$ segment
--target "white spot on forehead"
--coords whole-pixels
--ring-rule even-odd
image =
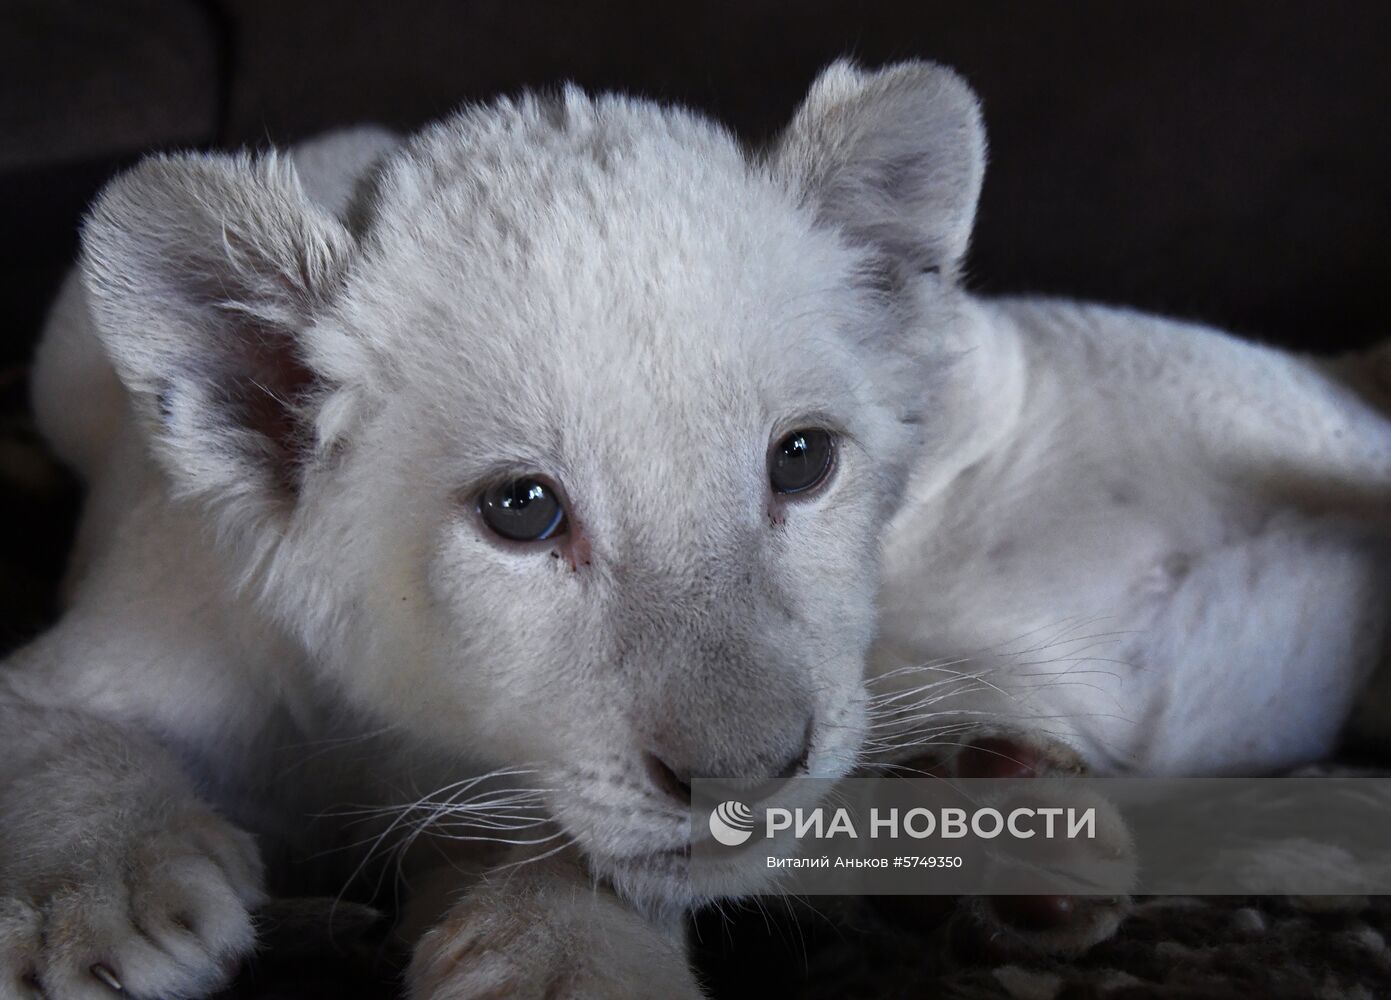
[[[411,324],[437,328],[441,348],[520,350],[537,354],[568,352],[567,365],[609,366],[638,360],[657,370],[663,359],[641,358],[641,351],[685,351],[689,362],[738,363],[726,339],[731,336],[777,337],[784,328],[814,329],[834,305],[828,291],[845,282],[858,262],[833,233],[817,229],[806,207],[749,160],[725,131],[702,119],[624,98],[589,99],[572,90],[552,100],[529,98],[472,109],[422,134],[388,170],[381,184],[370,248],[386,280],[400,283],[394,293],[372,290],[392,311],[383,321],[409,317]],[[489,337],[507,341],[502,346],[478,342]]]

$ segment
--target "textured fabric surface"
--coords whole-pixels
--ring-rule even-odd
[[[1391,995],[1391,899],[1337,900],[1333,906],[1269,896],[1143,899],[1115,937],[1073,960],[1005,953],[995,948],[965,910],[951,901],[939,901],[947,915],[885,905],[885,900],[816,900],[816,913],[800,909],[794,919],[773,909],[766,925],[761,914],[744,912],[727,928],[707,919],[701,929],[706,940],[725,933],[733,943],[709,948],[704,962],[721,998],[783,996],[809,1000],[940,997],[962,1000],[1062,1000],[1066,998],[1235,998],[1373,998]]]
[[[1391,995],[1391,899],[1339,900],[1330,905],[1280,898],[1176,897],[1141,901],[1118,935],[1077,960],[999,954],[955,901],[943,900],[924,910],[893,907],[882,900],[816,900],[792,909],[743,907],[703,918],[698,929],[703,970],[717,1000],[778,997],[793,1000],[904,1000],[929,996],[954,1000],[1064,1000],[1076,998],[1227,1000],[1243,996],[1265,1000],[1370,1000]],[[385,944],[387,921],[365,909],[340,906],[331,922],[331,899],[274,902],[260,916],[266,947],[222,1000],[370,1000],[394,996],[402,958]]]

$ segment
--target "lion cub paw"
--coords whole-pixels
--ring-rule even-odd
[[[571,879],[542,880],[522,879],[520,885],[483,886],[455,905],[438,925],[423,935],[416,947],[407,977],[410,996],[416,1000],[481,1000],[495,998],[574,1000],[594,998],[624,1000],[654,997],[695,1000],[703,996],[690,972],[683,948],[606,892]]]
[[[19,865],[0,881],[0,998],[30,1000],[111,1000],[115,996],[137,998],[204,997],[223,985],[255,944],[250,910],[263,900],[261,862],[251,837],[201,808],[185,813],[155,832],[117,847],[94,845],[92,855],[72,858],[69,864]]]
[[[990,950],[1004,956],[1025,953],[1076,955],[1113,936],[1130,910],[1129,895],[1078,895],[1042,894],[1035,895],[971,897],[966,904],[969,917]],[[1001,733],[981,736],[964,747],[950,762],[950,774],[960,778],[1063,778],[1086,773],[1085,764],[1075,751],[1056,740],[1036,735]],[[1123,867],[1133,862],[1133,847],[1123,821],[1110,805],[1088,794],[1087,804],[1097,806],[1101,817],[1097,842],[1086,847],[1109,865]]]

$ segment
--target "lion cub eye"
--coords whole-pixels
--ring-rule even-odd
[[[496,534],[508,540],[522,542],[547,540],[564,533],[567,527],[565,511],[554,489],[536,478],[521,478],[495,485],[484,490],[479,499],[479,513],[485,525]]]
[[[772,450],[769,461],[769,479],[774,492],[790,495],[806,492],[822,484],[831,472],[834,456],[834,439],[829,432],[821,429],[809,428],[794,431],[784,437]]]

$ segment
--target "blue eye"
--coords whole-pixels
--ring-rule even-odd
[[[834,439],[829,432],[821,429],[809,428],[794,431],[783,438],[772,450],[769,463],[769,480],[775,492],[786,495],[792,495],[806,492],[822,484],[831,472],[834,455]]]
[[[487,527],[501,537],[512,541],[525,542],[546,540],[563,534],[567,528],[565,512],[554,490],[543,482],[534,478],[522,478],[488,487],[479,498],[480,516]]]

